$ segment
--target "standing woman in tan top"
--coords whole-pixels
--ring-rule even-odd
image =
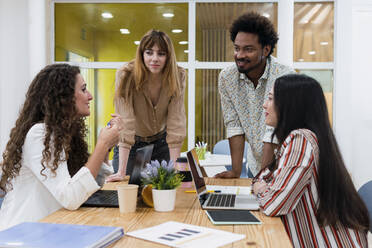
[[[186,134],[186,119],[184,103],[185,84],[185,70],[177,66],[174,48],[170,39],[163,31],[151,30],[143,36],[137,51],[135,59],[122,67],[117,71],[116,80],[115,106],[116,110],[124,119],[124,128],[121,132],[119,147],[119,165],[118,172],[106,179],[109,181],[118,181],[122,180],[126,174],[130,174],[134,167],[136,150],[149,144],[154,144],[154,148],[151,160],[156,159],[160,161],[170,159],[174,161],[179,157],[182,144]]]

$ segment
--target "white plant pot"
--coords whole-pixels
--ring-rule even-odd
[[[173,211],[175,206],[176,194],[176,189],[166,190],[162,190],[152,189],[152,193],[154,206],[155,210],[161,212]]]

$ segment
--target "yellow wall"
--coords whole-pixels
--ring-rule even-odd
[[[96,107],[97,111],[96,110],[97,116],[97,131],[106,126],[111,118],[111,114],[115,113],[113,101],[114,97],[115,83],[114,85],[115,79],[115,74],[116,70],[112,69],[101,69],[96,71],[97,75],[97,82],[96,103],[97,103]]]
[[[94,58],[94,33],[90,27],[81,22],[79,18],[69,14],[68,10],[62,5],[57,5],[55,13],[55,30],[58,30],[55,34],[55,61],[65,61],[67,51],[70,51],[85,57],[90,58]],[[86,33],[84,37],[82,37],[82,33]],[[81,39],[85,37],[85,40]]]
[[[97,53],[96,61],[104,62],[115,61],[129,61],[134,59],[136,53],[137,45],[134,44],[132,39],[129,39],[128,36],[122,34],[118,32],[102,32],[98,31],[96,34],[95,45],[95,49]]]

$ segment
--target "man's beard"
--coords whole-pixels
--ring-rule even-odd
[[[235,59],[235,60],[237,67],[237,68],[240,74],[241,73],[248,74],[248,73],[257,68],[263,63],[263,60],[264,56],[261,56],[261,60],[256,64],[249,67],[245,69],[246,68],[240,68],[237,64],[237,62],[241,62],[250,63],[251,61],[247,59]]]

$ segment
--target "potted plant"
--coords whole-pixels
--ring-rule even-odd
[[[168,164],[164,159],[160,164],[157,160],[147,163],[145,169],[141,173],[142,181],[144,185],[152,185],[152,193],[154,205],[155,210],[163,212],[170,211],[174,210],[176,195],[176,188],[181,185],[183,177],[174,167],[174,163],[171,159]]]

